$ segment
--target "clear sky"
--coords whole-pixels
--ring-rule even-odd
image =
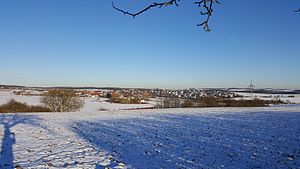
[[[201,87],[247,87],[252,79],[257,87],[292,88],[300,89],[300,13],[291,12],[300,8],[300,0],[220,0],[221,4],[217,6],[210,23],[212,31],[207,33],[197,26],[203,19],[199,13],[199,9],[189,0],[182,0],[179,7],[172,7],[156,9],[143,14],[134,19],[129,16],[125,16],[111,8],[111,0],[0,0],[0,84],[10,84],[34,86],[103,86],[136,87],[180,88]],[[131,11],[135,11],[152,1],[128,0],[115,0],[115,4]]]

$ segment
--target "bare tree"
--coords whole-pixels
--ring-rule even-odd
[[[201,23],[196,25],[198,26],[202,26],[205,32],[210,32],[209,21],[213,13],[213,6],[214,4],[218,4],[220,3],[219,0],[197,0],[193,3],[196,5],[200,8],[200,14],[206,17],[204,21]],[[152,8],[158,8],[170,6],[179,6],[179,4],[180,0],[167,0],[169,1],[159,2],[155,2],[147,6],[139,11],[135,13],[132,13],[124,10],[115,6],[114,2],[112,0],[112,7],[118,11],[123,13],[125,15],[129,15],[133,17],[134,18],[139,15],[151,9]]]
[[[209,32],[211,30],[209,26],[209,21],[213,13],[214,5],[216,4],[220,4],[220,1],[218,0],[197,0],[193,2],[198,8],[199,6],[200,14],[205,17],[204,21],[196,26],[202,26],[205,32]],[[159,2],[153,2],[153,3],[134,13],[127,11],[117,7],[112,0],[112,7],[118,11],[123,13],[125,15],[129,15],[133,17],[134,18],[139,15],[153,8],[160,8],[170,6],[179,6],[179,4],[180,0],[165,0],[167,1]],[[295,12],[300,12],[300,8],[294,11]]]
[[[43,96],[41,101],[50,109],[53,111],[58,112],[75,111],[83,107],[84,103],[77,95],[75,91],[74,90],[60,89],[58,90],[51,90]]]

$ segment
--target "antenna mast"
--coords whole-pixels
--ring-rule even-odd
[[[251,82],[249,86],[251,94],[251,98],[253,99],[253,91],[255,86],[254,85],[252,79]]]

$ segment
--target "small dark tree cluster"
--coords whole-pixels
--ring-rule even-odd
[[[169,98],[164,98],[162,103],[161,106],[157,106],[157,108],[189,108],[210,107],[263,107],[267,106],[271,104],[286,104],[286,103],[280,100],[263,100],[259,99],[249,100],[238,100],[226,98],[210,97],[200,97],[202,98],[193,99],[189,99]]]
[[[193,99],[186,99],[183,104],[183,107],[262,107],[267,106],[271,104],[284,104],[286,103],[280,100],[264,100],[260,99],[248,100],[239,100],[224,98],[204,97],[203,98]]]
[[[25,112],[49,112],[52,111],[48,108],[41,106],[32,106],[25,103],[18,102],[14,100],[10,100],[9,102],[0,106],[0,113],[8,113]]]
[[[132,95],[124,96],[123,95],[119,93],[114,92],[110,94],[107,94],[107,98],[110,100],[108,101],[112,103],[129,104],[143,104],[146,99],[147,101],[147,97],[140,97]]]
[[[181,106],[181,100],[178,98],[165,98],[163,101],[163,108],[180,108]]]

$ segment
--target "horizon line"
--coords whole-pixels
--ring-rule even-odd
[[[97,89],[106,89],[110,88],[119,89],[247,89],[250,87],[196,87],[177,88],[153,87],[133,87],[109,86],[92,86],[86,85],[88,86],[83,86],[59,85],[48,86],[44,85],[39,86],[29,85],[8,84],[0,84],[0,86],[15,87],[34,88],[72,88],[77,89],[81,88],[92,89],[92,88]],[[300,90],[300,89],[294,88],[283,88],[265,87],[254,88],[256,89],[269,89],[286,90]]]

